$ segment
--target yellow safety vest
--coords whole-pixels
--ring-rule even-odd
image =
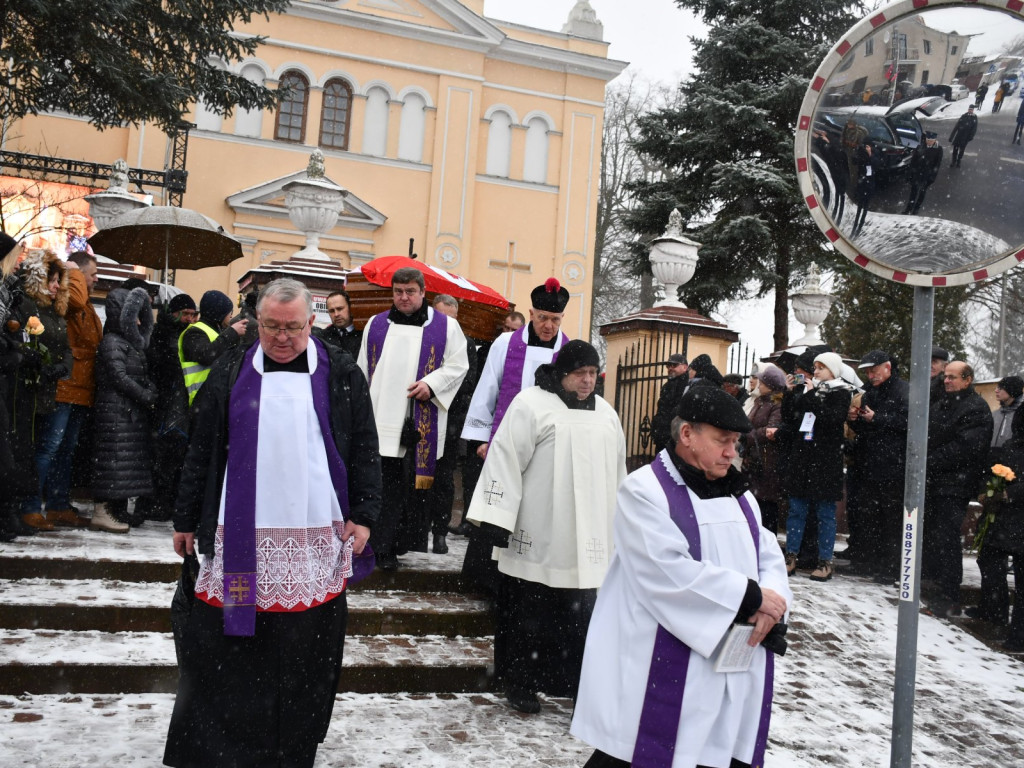
[[[189,406],[191,406],[196,395],[208,376],[212,366],[204,366],[198,363],[184,360],[183,343],[184,334],[190,329],[186,329],[179,337],[178,344],[178,358],[183,371],[185,384],[187,389]],[[211,342],[218,338],[218,334],[212,327],[200,321],[189,326],[189,328],[198,328],[204,331]]]

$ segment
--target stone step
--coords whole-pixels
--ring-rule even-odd
[[[39,579],[116,580],[126,582],[175,582],[179,576],[181,560],[171,549],[172,530],[169,523],[148,523],[123,535],[86,530],[63,529],[0,544],[0,579]],[[441,592],[459,592],[465,589],[460,573],[468,541],[464,537],[448,536],[449,552],[443,555],[431,553],[409,553],[400,558],[401,568],[393,572],[376,571],[353,589]]]
[[[119,632],[1,629],[0,634],[0,694],[113,693],[175,692],[178,677],[173,639],[170,633],[144,632]],[[442,693],[483,692],[491,689],[492,639],[488,637],[461,637],[392,635],[362,636],[347,636],[339,691],[359,693],[425,692]]]
[[[93,630],[108,632],[169,632],[171,628],[169,607],[177,585],[157,582],[132,583],[115,580],[78,580],[23,579],[0,581],[0,629],[54,629],[80,631]],[[410,592],[361,589],[349,593],[348,633],[352,635],[414,635],[481,636],[493,633],[493,622],[485,600],[451,592]]]

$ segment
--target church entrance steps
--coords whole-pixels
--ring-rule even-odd
[[[13,695],[51,693],[93,694],[175,692],[178,675],[170,626],[170,606],[182,562],[171,550],[171,525],[150,523],[123,535],[64,529],[0,545],[0,693]],[[450,535],[448,554],[410,553],[400,557],[402,567],[396,572],[376,572],[349,591],[349,621],[340,691],[358,693],[443,693],[488,692],[493,684],[489,672],[493,664],[493,620],[485,599],[466,593],[459,577],[467,539]]]
[[[175,692],[178,675],[171,633],[0,629],[0,694],[95,693],[116,693]],[[488,668],[492,661],[492,640],[488,637],[471,637],[388,635],[367,636],[355,635],[346,638],[340,692],[375,693],[403,692],[442,693],[486,691],[489,685]]]
[[[21,580],[0,580],[0,629],[33,629],[98,630],[110,632],[168,632],[172,629],[170,607],[176,583],[146,582],[134,583],[115,580],[80,580],[25,579]],[[486,601],[457,593],[409,592],[354,589],[348,595],[349,612],[348,629],[352,635],[386,634],[435,635],[486,635],[494,632]]]

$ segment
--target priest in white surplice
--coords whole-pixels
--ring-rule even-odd
[[[163,763],[177,767],[282,765],[311,768],[328,729],[340,677],[347,616],[346,588],[373,568],[373,559],[364,548],[380,509],[381,485],[377,439],[366,381],[349,354],[309,338],[314,317],[311,292],[295,279],[278,279],[265,286],[258,301],[259,343],[247,349],[238,347],[218,359],[195,400],[188,447],[175,508],[173,543],[178,555],[203,555],[192,603],[180,631],[178,688]]]
[[[426,304],[424,274],[415,268],[401,268],[392,275],[393,308],[372,317],[365,326],[357,364],[367,377],[379,438],[384,493],[382,511],[370,541],[382,570],[395,570],[398,566],[397,556],[408,551],[426,551],[429,526],[429,497],[426,492],[432,487],[437,460],[444,455],[448,412],[469,369],[466,338],[458,323]]]
[[[512,706],[523,712],[539,712],[538,690],[557,696],[575,696],[586,631],[596,594],[608,566],[612,547],[611,525],[616,488],[625,475],[625,440],[617,414],[605,400],[594,395],[599,359],[596,350],[584,341],[572,341],[563,346],[554,364],[542,365],[536,372],[537,385],[516,395],[493,439],[467,515],[495,545],[498,569],[503,575],[498,591],[494,665]]]
[[[763,765],[771,708],[775,651],[785,652],[784,619],[791,597],[782,553],[774,534],[761,527],[759,510],[743,476],[731,466],[736,438],[752,427],[737,400],[717,387],[693,387],[682,398],[671,428],[676,439],[675,451],[662,450],[651,464],[632,473],[619,489],[615,522],[615,554],[598,598],[589,631],[572,733],[597,749],[586,765],[590,768],[736,768]]]
[[[540,365],[551,362],[554,355],[570,339],[559,329],[570,294],[555,278],[550,278],[531,292],[530,322],[515,332],[501,334],[492,344],[473,395],[461,437],[476,444],[478,454],[484,458],[489,444],[512,400],[519,392],[534,385],[534,375]]]
[[[491,345],[474,391],[461,435],[474,455],[467,462],[472,477],[473,462],[485,459],[489,444],[513,399],[521,391],[534,385],[535,372],[540,365],[550,363],[554,355],[570,339],[559,329],[570,297],[568,291],[553,277],[531,291],[531,306],[528,322],[521,328],[500,334]],[[470,538],[463,564],[463,577],[477,588],[494,594],[499,579],[491,555],[491,543],[473,526],[466,526],[459,531]],[[470,498],[475,488],[474,483],[464,498]]]

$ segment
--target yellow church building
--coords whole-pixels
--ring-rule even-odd
[[[187,146],[187,188],[183,204],[212,218],[242,243],[244,256],[228,266],[176,274],[176,285],[196,297],[211,287],[236,296],[240,276],[264,263],[287,258],[303,247],[306,238],[289,221],[283,186],[303,176],[312,150],[321,149],[327,178],[348,191],[338,223],[319,238],[319,249],[348,269],[378,256],[407,253],[411,245],[421,260],[491,286],[522,307],[528,307],[530,289],[555,275],[573,295],[562,327],[573,337],[588,337],[605,87],[627,64],[609,59],[600,23],[586,0],[576,2],[562,31],[547,31],[487,18],[484,0],[296,0],[284,14],[254,21],[239,32],[267,37],[255,56],[230,67],[253,81],[290,86],[290,94],[274,113],[239,110],[224,119],[197,105]],[[6,131],[2,149],[110,164],[121,157],[134,168],[166,168],[170,144],[168,137],[149,124],[96,132],[83,118],[53,113],[19,120]]]

